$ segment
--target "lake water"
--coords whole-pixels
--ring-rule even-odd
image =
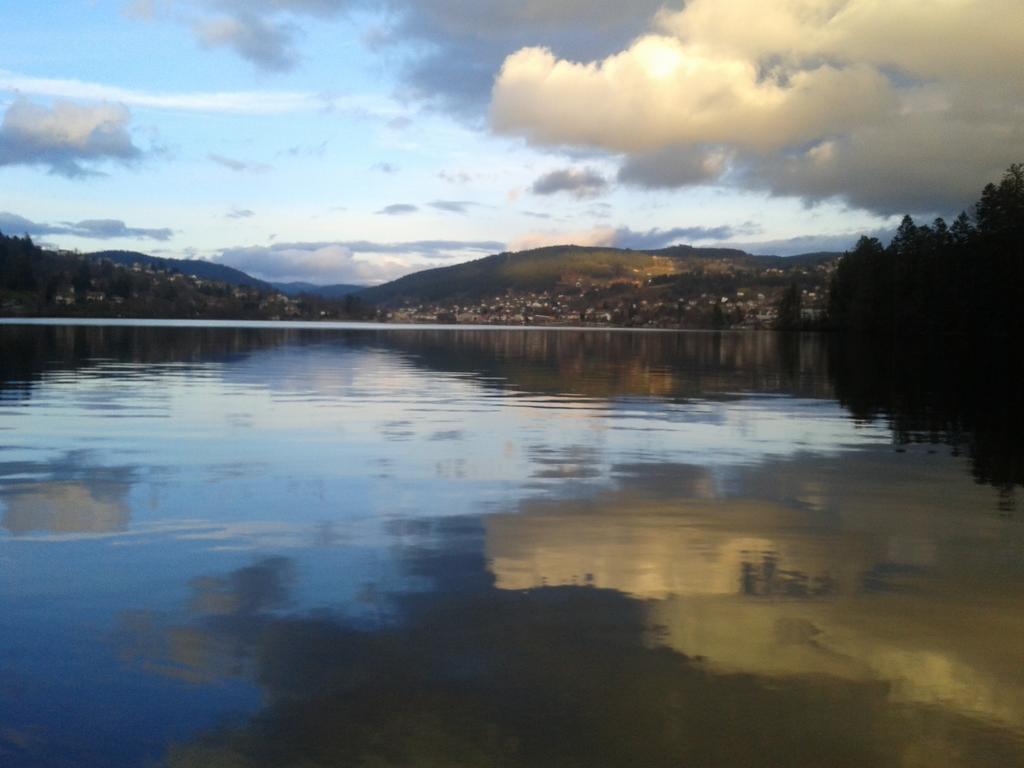
[[[1024,764],[1024,549],[1021,381],[1004,368],[962,365],[916,348],[883,351],[807,335],[240,325],[0,324],[0,766],[705,766],[1003,766]]]

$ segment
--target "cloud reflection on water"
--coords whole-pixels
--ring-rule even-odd
[[[20,536],[42,531],[54,534],[102,534],[123,531],[128,527],[132,513],[129,494],[136,479],[137,468],[132,466],[105,466],[97,463],[98,457],[87,451],[69,451],[49,461],[24,461],[0,462],[0,504],[3,510],[3,526],[13,535]]]
[[[1013,677],[1001,681],[997,674],[1010,672],[1009,637],[1001,644],[964,634],[933,648],[904,645],[886,627],[893,610],[868,604],[853,623],[836,625],[836,596],[746,600],[705,593],[650,599],[601,586],[607,574],[596,574],[593,585],[505,589],[488,579],[480,534],[489,545],[495,534],[486,518],[424,530],[400,551],[408,569],[432,580],[433,590],[375,595],[396,613],[378,625],[348,622],[342,615],[246,610],[194,617],[188,624],[165,626],[148,649],[163,648],[164,661],[148,659],[155,669],[208,681],[219,675],[251,675],[264,690],[267,706],[250,720],[210,731],[169,751],[169,764],[175,768],[226,763],[237,766],[310,765],[676,766],[680,764],[836,766],[1000,765],[1024,755]],[[926,609],[898,624],[920,645],[935,616]],[[262,560],[237,572],[209,578],[231,591],[247,570],[277,572]],[[950,647],[981,652],[1000,647],[1004,663],[984,663],[982,655],[948,653]],[[619,552],[624,559],[636,553],[627,546]]]
[[[985,722],[996,722],[1024,736],[1024,650],[1016,640],[1024,634],[1022,562],[1024,531],[1003,517],[975,512],[995,508],[996,491],[970,483],[946,462],[904,460],[897,466],[878,453],[864,453],[835,461],[809,457],[742,468],[717,478],[705,467],[627,467],[619,474],[620,488],[595,498],[524,502],[514,512],[485,517],[487,560],[498,589],[518,591],[567,585],[612,589],[644,602],[650,624],[649,641],[675,650],[721,674],[750,674],[782,679],[823,674],[833,679],[885,683],[892,707],[906,702],[939,707]]]

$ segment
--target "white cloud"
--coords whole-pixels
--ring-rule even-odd
[[[678,144],[732,144],[766,150],[808,141],[844,128],[852,122],[870,120],[897,104],[888,80],[867,66],[841,69],[826,64],[794,73],[785,84],[764,78],[754,62],[695,53],[679,40],[663,36],[646,36],[624,52],[596,64],[582,64],[559,60],[547,49],[527,48],[507,58],[495,85],[491,114],[494,127],[501,132],[522,134],[536,143],[598,146],[616,152],[651,151]]]
[[[142,91],[71,79],[38,78],[0,70],[0,91],[86,101],[102,101],[137,107],[171,111],[252,115],[257,114],[278,114],[317,111],[329,108],[379,114],[394,114],[398,111],[392,103],[380,98],[282,91],[246,91],[169,93],[152,91]]]
[[[359,259],[351,249],[341,244],[285,244],[266,247],[255,246],[225,249],[215,260],[229,265],[261,279],[279,282],[306,281],[316,283],[379,283],[409,271],[407,266],[399,260],[391,258],[369,260]]]
[[[49,108],[21,98],[9,106],[0,125],[0,165],[43,165],[52,173],[72,177],[78,177],[96,174],[95,165],[108,160],[127,162],[139,157],[142,151],[135,146],[127,130],[131,115],[125,107],[112,104],[85,106],[59,101]]]
[[[913,0],[731,0],[690,0],[682,10],[659,12],[652,30],[616,54],[587,62],[572,61],[541,47],[526,47],[507,57],[492,90],[491,121],[496,131],[524,136],[534,144],[596,148],[625,156],[620,180],[647,186],[671,186],[722,180],[815,199],[837,196],[857,206],[886,213],[908,207],[920,212],[969,203],[983,184],[1024,154],[1024,127],[1019,106],[1024,95],[1024,8],[1018,0],[947,0],[926,5]]]
[[[356,283],[375,284],[385,282],[415,271],[436,265],[437,260],[462,260],[504,250],[504,243],[484,241],[429,240],[391,243],[364,241],[279,243],[269,246],[236,247],[224,249],[214,260],[234,267],[265,280],[278,282],[303,281],[322,284],[335,283]]]

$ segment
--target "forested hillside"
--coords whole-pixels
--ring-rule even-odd
[[[981,339],[1023,334],[1024,328],[1020,307],[1021,293],[1024,289],[1024,165],[1012,164],[998,184],[988,183],[970,214],[962,212],[950,226],[941,217],[930,224],[917,225],[909,215],[904,218],[894,238],[886,248],[877,239],[862,237],[853,251],[839,262],[830,287],[828,306],[829,326],[840,330],[890,334],[926,334],[955,333]]]
[[[11,237],[0,233],[0,315],[11,316],[254,319],[343,319],[364,318],[373,312],[356,299],[333,300],[310,296],[290,298],[236,270],[227,275],[236,281],[247,277],[254,285],[234,283],[184,274],[175,266],[174,261],[121,252],[83,255],[49,251],[39,247],[28,237]],[[221,270],[205,273],[226,276]]]

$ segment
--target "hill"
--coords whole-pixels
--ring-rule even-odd
[[[717,274],[737,276],[773,270],[784,273],[799,267],[811,269],[835,259],[839,254],[815,254],[804,257],[757,256],[735,249],[681,246],[649,251],[567,245],[547,247],[515,253],[503,253],[455,265],[421,271],[362,291],[359,296],[369,302],[381,305],[396,305],[413,302],[439,303],[477,300],[487,296],[498,296],[510,292],[539,292],[627,284],[663,284],[688,275],[695,279]]]
[[[175,273],[230,285],[253,288],[270,293],[275,293],[278,289],[271,284],[253,277],[240,270],[218,263],[195,259],[181,259],[158,257],[132,251],[107,250],[86,254],[87,258],[94,260],[106,260],[122,266],[130,267],[135,264],[160,271]]]
[[[823,313],[827,283],[839,255],[824,253],[793,257],[757,256],[736,249],[681,246],[649,251],[566,245],[489,256],[470,262],[418,272],[360,292],[357,297],[380,308],[382,319],[405,322],[425,322],[507,324],[589,324],[643,327],[724,328],[769,327],[776,323],[778,304],[785,290],[796,291],[802,300],[796,311],[813,320]]]
[[[536,291],[549,290],[563,283],[573,284],[582,279],[610,282],[616,279],[627,279],[642,273],[670,274],[673,270],[668,262],[647,252],[568,245],[547,247],[515,253],[502,253],[455,265],[421,271],[363,291],[359,296],[373,303],[388,304],[403,301],[436,302],[446,300],[468,300],[512,291]]]
[[[331,299],[338,299],[365,290],[368,286],[352,284],[339,284],[321,285],[305,282],[297,281],[293,282],[275,282],[271,284],[275,289],[290,297],[297,297],[302,295],[315,296]]]
[[[29,317],[99,317],[250,319],[363,319],[374,315],[357,299],[336,300],[315,296],[289,297],[239,271],[226,267],[188,260],[163,259],[133,252],[111,251],[85,255],[45,250],[27,238],[8,237],[0,233],[0,316]]]

